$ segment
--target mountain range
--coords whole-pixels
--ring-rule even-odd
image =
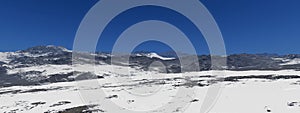
[[[73,70],[72,51],[60,46],[38,46],[14,52],[0,52],[0,86],[27,85],[39,84],[43,83],[54,82],[74,81],[74,72],[78,75],[83,74],[83,75],[90,74],[99,78],[103,77],[107,74],[95,75],[92,73],[84,71]],[[158,71],[162,71],[166,73],[173,73],[190,72],[200,70],[195,68],[195,62],[190,62],[187,64],[181,65],[178,57],[170,54],[171,53],[165,54],[146,52],[136,52],[129,55],[122,55],[114,56],[109,53],[96,52],[98,53],[81,53],[78,59],[84,63],[94,63],[97,65],[106,65],[127,66],[141,70],[149,70],[148,67],[155,61],[162,63],[162,65],[157,65],[157,67],[163,67],[163,69],[159,68]],[[281,55],[271,54],[234,54],[226,57],[227,59],[227,63],[226,70],[242,71],[253,70],[300,70],[300,55],[298,54]],[[201,72],[211,70],[211,55],[197,55]],[[181,58],[189,60],[191,57],[187,54]],[[122,61],[128,57],[130,62],[126,63]],[[89,61],[91,57],[95,58],[95,61]],[[223,58],[225,56],[217,56]],[[115,59],[112,61],[112,56]]]
[[[174,108],[149,111],[149,113],[177,113],[181,112],[194,113],[200,113],[199,108],[208,96],[213,96],[220,93],[220,97],[214,107],[214,112],[230,112],[234,110],[238,113],[261,113],[265,111],[265,113],[275,112],[282,113],[297,113],[300,109],[299,93],[300,77],[300,55],[294,54],[287,55],[265,54],[238,54],[223,56],[197,55],[195,60],[195,55],[182,54],[178,56],[172,52],[157,53],[151,52],[136,52],[129,54],[114,54],[99,52],[95,53],[81,52],[75,52],[59,46],[36,46],[29,49],[12,52],[0,52],[0,103],[0,112],[7,113],[73,113],[114,113],[114,110],[118,110],[117,113],[127,113],[127,106],[152,108],[161,105],[173,106]],[[220,59],[227,58],[227,66],[215,69],[211,65],[211,58]],[[117,102],[120,108],[116,109],[112,108],[105,102]],[[215,88],[219,87],[223,90],[217,93]],[[183,109],[182,105],[190,105],[187,109]],[[198,61],[200,66],[198,71],[197,66]],[[104,95],[98,94],[104,90]],[[181,60],[188,61],[182,64]]]

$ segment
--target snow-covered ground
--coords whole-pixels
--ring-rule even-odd
[[[39,86],[16,86],[0,88],[0,113],[37,113],[48,112],[53,113],[72,108],[86,106],[93,106],[94,112],[121,113],[126,113],[130,110],[147,111],[147,113],[200,113],[200,109],[211,86],[222,84],[221,92],[218,99],[212,108],[209,113],[296,113],[300,112],[300,79],[282,79],[254,78],[240,79],[236,81],[218,81],[210,83],[217,78],[209,76],[213,73],[223,73],[223,71],[209,71],[169,74],[142,71],[127,67],[106,65],[98,65],[92,68],[92,65],[77,65],[72,67],[60,65],[62,66],[51,65],[43,67],[27,67],[9,70],[9,73],[14,73],[20,71],[40,70],[46,75],[74,70],[81,71],[89,71],[98,74],[107,74],[111,75],[102,79],[78,81],[47,84]],[[265,75],[280,76],[300,75],[299,71],[290,70],[272,71],[225,71],[225,77],[248,76],[261,76]],[[171,105],[177,102],[187,106],[176,107],[170,111],[166,109],[154,110],[166,105]],[[118,106],[116,110],[109,107],[111,103]],[[99,91],[104,91],[104,95],[98,94]],[[89,101],[85,98],[94,99]],[[192,92],[181,92],[186,90]],[[182,93],[181,96],[176,94]]]

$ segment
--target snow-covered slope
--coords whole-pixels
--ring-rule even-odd
[[[125,57],[121,56],[115,56],[117,61],[111,62],[112,55],[105,53],[84,53],[74,60],[81,62],[72,64],[72,51],[66,49],[62,47],[52,46],[38,46],[31,48],[15,52],[0,52],[0,113],[56,113],[61,111],[70,112],[75,111],[118,113],[126,113],[131,110],[149,111],[146,113],[200,113],[200,108],[210,87],[217,85],[222,85],[222,91],[218,100],[212,108],[210,113],[298,113],[300,110],[300,77],[299,56],[295,55],[280,56],[258,55],[244,54],[228,56],[228,65],[229,69],[225,71],[215,71],[210,70],[210,56],[204,55],[198,57],[200,62],[201,71],[195,72],[191,71],[181,72],[179,68],[194,68],[191,66],[181,66],[178,58],[168,57],[164,57],[156,53],[140,53],[131,55],[130,64],[125,64],[122,62]],[[150,67],[154,70],[146,69],[154,62],[160,62],[165,66],[168,73],[163,73],[156,67]],[[116,109],[110,109],[107,102],[113,102],[120,107]],[[169,111],[166,109],[155,110],[163,105],[167,105],[172,106]],[[93,93],[87,96],[92,100],[83,100],[85,93]],[[100,91],[104,91],[105,95],[92,95]],[[173,106],[176,102],[180,104],[190,105],[188,106]],[[182,95],[177,96],[179,89],[183,89]],[[95,56],[95,62],[88,59]],[[215,74],[220,75],[225,76],[215,76]]]
[[[150,53],[146,55],[147,57],[152,58],[158,58],[162,60],[174,60],[176,58],[171,58],[163,57],[159,55],[156,53]]]
[[[145,56],[149,58],[157,58],[163,60],[173,60],[177,58],[169,57],[165,57],[161,56],[156,53],[139,53],[135,55],[138,56]]]
[[[14,52],[0,52],[0,61],[5,63],[9,63],[12,59],[13,57],[18,56],[18,54]]]
[[[294,59],[286,59],[285,58],[284,63],[280,64],[281,65],[293,65],[300,64],[300,58],[296,58]]]
[[[172,110],[176,113],[200,113],[200,109],[207,92],[212,84],[208,81],[216,79],[208,76],[213,72],[201,72],[185,73],[185,76],[189,76],[188,79],[180,74],[168,74],[153,72],[146,72],[130,69],[136,73],[130,76],[118,76],[120,80],[126,80],[122,82],[115,79],[116,76],[108,76],[103,79],[97,79],[97,85],[86,85],[91,83],[95,83],[95,80],[89,80],[69,82],[56,83],[38,86],[17,86],[0,88],[0,112],[35,113],[45,112],[52,113],[77,109],[82,108],[96,112],[114,113],[113,111],[127,113],[127,110],[150,110],[146,113],[169,113],[167,109],[159,110],[154,110],[165,104],[172,104],[171,100],[180,100],[179,103],[188,103],[189,106],[181,107]],[[218,81],[217,84],[223,84],[222,91],[219,98],[209,113],[268,113],[267,110],[271,110],[272,113],[297,113],[300,109],[300,87],[300,78],[290,79],[250,78],[238,78],[234,81]],[[228,77],[247,76],[260,75],[279,74],[295,75],[300,73],[294,71],[273,72],[261,71],[250,72],[248,71],[230,71]],[[87,100],[82,100],[82,96],[88,92],[97,92],[102,90],[105,91],[105,96],[95,95],[93,97],[95,101],[86,103]],[[195,92],[187,97],[175,96],[179,88]],[[117,109],[112,109],[102,105],[109,101],[115,102],[121,108]],[[112,67],[119,69],[118,74],[126,74],[127,67]],[[111,68],[103,65],[98,67],[100,73]],[[79,84],[85,84],[84,87]],[[101,100],[100,103],[95,100]]]

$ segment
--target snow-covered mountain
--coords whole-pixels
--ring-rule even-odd
[[[134,55],[139,57],[144,56],[150,58],[156,58],[162,60],[174,60],[177,58],[171,57],[165,57],[161,56],[156,53],[138,53]]]
[[[14,52],[0,52],[0,73],[2,74],[0,82],[0,86],[25,85],[39,84],[41,83],[50,82],[73,81],[75,77],[71,77],[76,73],[77,75],[88,73],[84,71],[80,72],[77,70],[73,70],[72,59],[72,51],[67,49],[63,47],[55,46],[38,46]],[[165,67],[167,73],[180,73],[182,68],[186,71],[193,71],[197,70],[193,65],[194,61],[189,64],[181,65],[179,59],[176,57],[168,57],[162,56],[156,53],[143,53],[135,53],[130,55],[129,65],[122,61],[129,56],[114,56],[114,60],[111,63],[112,55],[108,53],[89,53],[81,54],[79,60],[83,62],[90,62],[88,58],[95,57],[95,65],[102,65],[129,66],[141,70],[149,70],[148,68],[153,62],[158,61],[163,63],[163,67]],[[227,57],[228,64],[227,69],[230,70],[244,71],[251,70],[300,70],[300,55],[281,55],[255,54],[235,54]],[[200,70],[207,71],[211,69],[210,59],[210,55],[198,55]],[[104,73],[97,75],[98,77],[102,77]],[[187,54],[184,58],[188,59],[190,58]]]

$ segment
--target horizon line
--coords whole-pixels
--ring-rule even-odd
[[[237,52],[239,53],[234,53],[226,54],[227,56],[232,55],[250,54],[255,55],[264,55],[262,54],[269,55],[275,55],[279,56],[286,55],[300,55],[300,53],[292,53],[282,54],[278,53],[264,52],[259,52],[255,53],[251,52]],[[62,47],[71,51],[73,51],[73,48],[69,48],[64,46],[58,45],[48,44],[50,45],[42,45],[30,46],[23,49],[13,50],[0,50],[0,52],[16,52],[29,49],[32,48],[42,46],[47,46]],[[158,52],[154,51],[140,50],[138,51],[132,51],[131,54],[134,53],[159,53],[157,54],[172,52],[184,54],[188,54],[190,53],[180,52],[171,51]],[[100,50],[96,50],[95,53],[112,53],[112,51]],[[201,53],[199,54],[195,54],[198,55],[212,55],[208,53]],[[89,53],[93,53],[95,52],[91,52]],[[88,51],[83,51],[86,52]],[[120,53],[122,53],[121,51]]]

